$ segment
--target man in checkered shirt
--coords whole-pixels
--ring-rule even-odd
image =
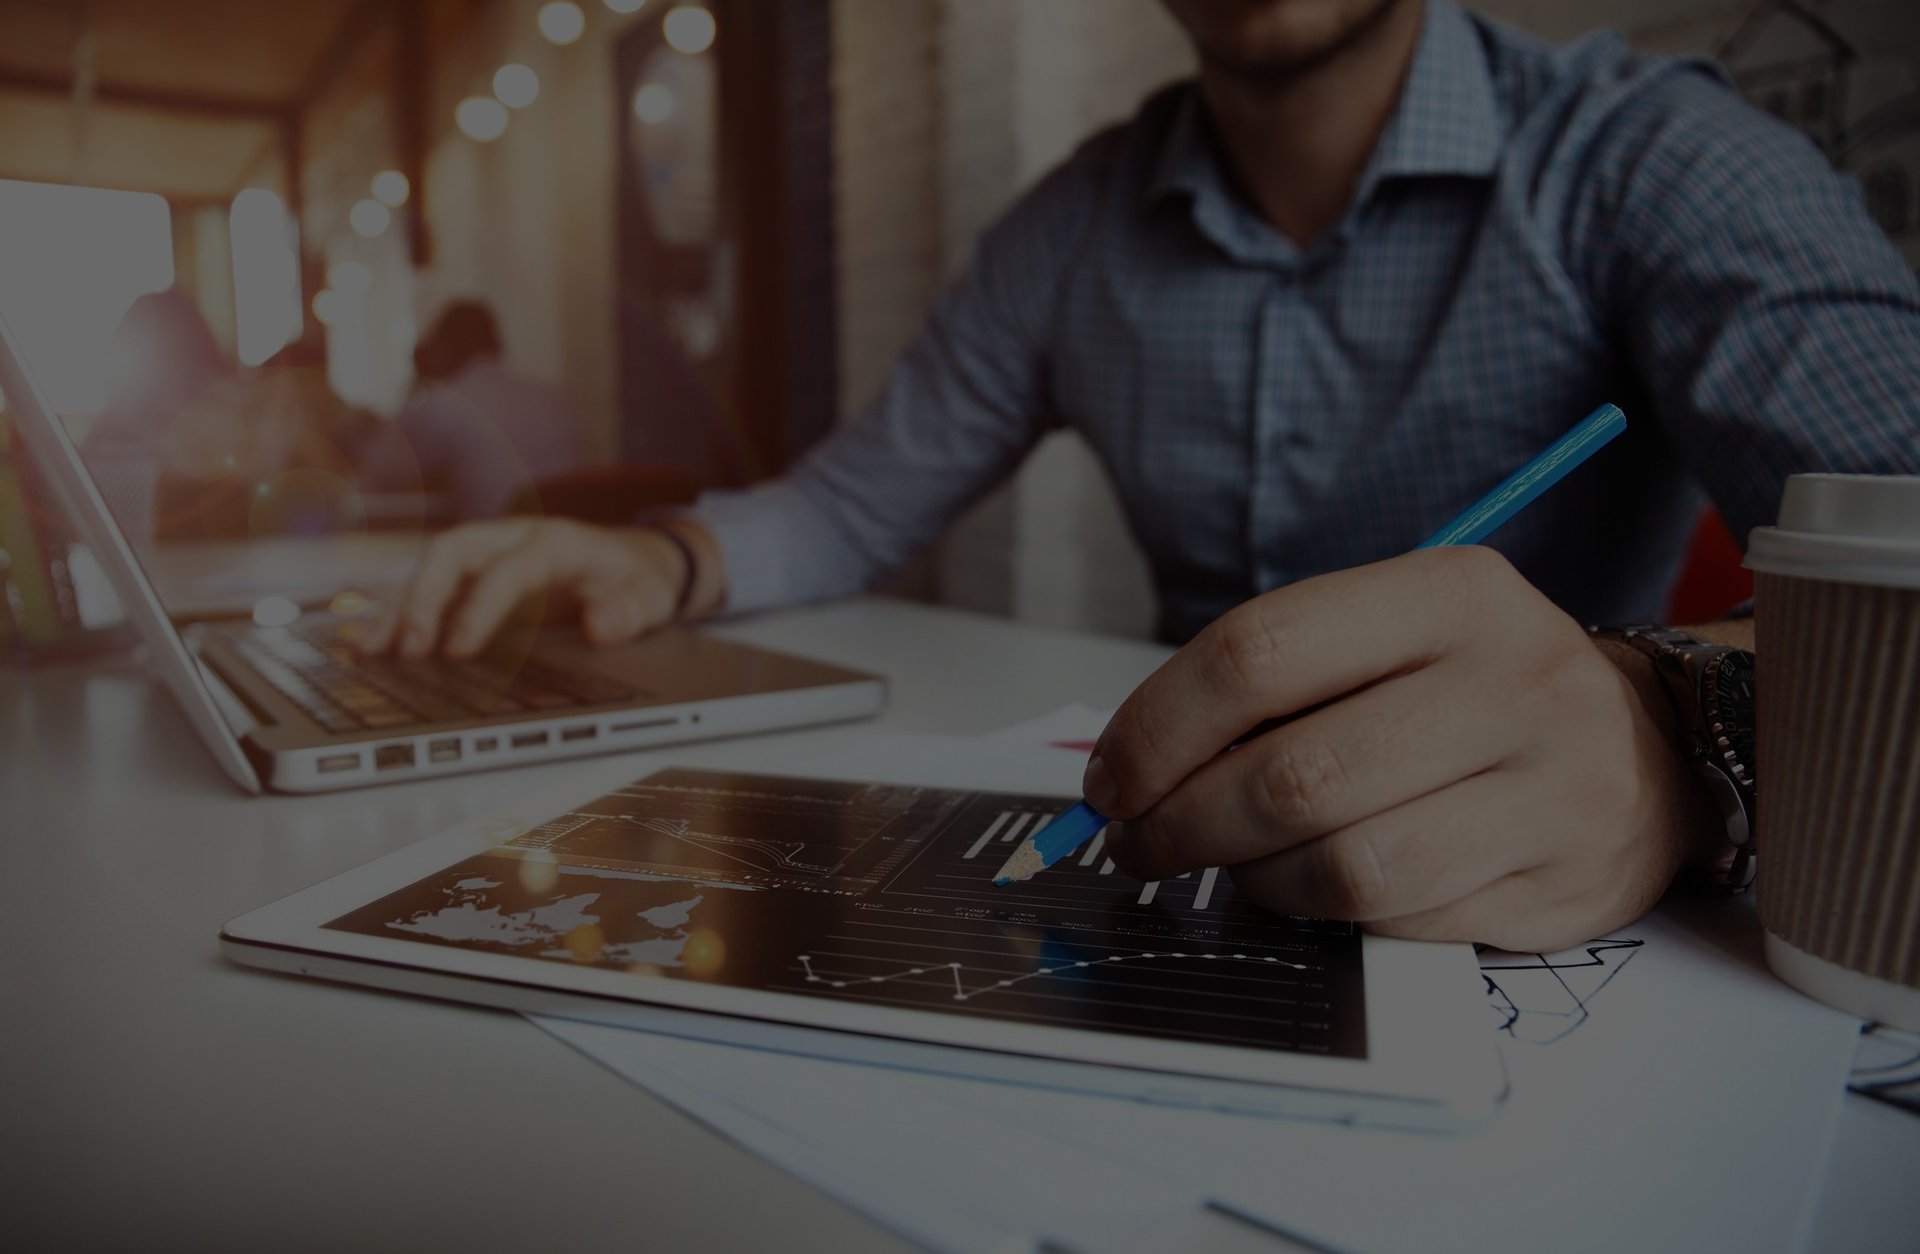
[[[1637,56],[1611,34],[1553,48],[1438,0],[1165,0],[1198,49],[1201,72],[1086,144],[989,231],[869,410],[776,483],[707,497],[668,529],[600,530],[558,521],[480,523],[442,536],[369,644],[410,654],[475,652],[520,597],[545,584],[576,596],[591,640],[621,641],[668,620],[849,594],[888,574],[1013,468],[1049,428],[1075,428],[1106,466],[1154,572],[1166,636],[1189,643],[1121,708],[1088,767],[1087,797],[1116,820],[1106,846],[1125,869],[1149,879],[1224,863],[1249,895],[1278,910],[1359,920],[1389,934],[1551,949],[1637,917],[1682,869],[1725,856],[1727,830],[1674,748],[1679,717],[1643,655],[1589,638],[1580,623],[1652,619],[1675,572],[1704,489],[1738,534],[1773,519],[1786,476],[1806,470],[1920,473],[1920,290],[1847,184],[1806,140],[1745,105],[1709,66]],[[1406,551],[1607,399],[1630,414],[1630,433],[1479,548]],[[1218,751],[1250,725],[1301,715],[1229,756]],[[1729,621],[1696,634],[1751,646],[1750,627]]]

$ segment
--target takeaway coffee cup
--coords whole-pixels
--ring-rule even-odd
[[[1817,474],[1789,478],[1777,526],[1752,531],[1746,565],[1756,573],[1758,904],[1768,962],[1781,979],[1817,999],[1862,1017],[1920,1031],[1920,478]]]

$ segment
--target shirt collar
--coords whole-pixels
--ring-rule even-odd
[[[1375,150],[1362,191],[1375,181],[1393,177],[1448,176],[1484,177],[1494,173],[1506,138],[1484,47],[1471,19],[1450,0],[1428,0],[1423,34],[1399,102]]]
[[[1506,136],[1483,46],[1470,18],[1450,0],[1427,0],[1423,31],[1402,95],[1363,175],[1357,202],[1363,203],[1378,183],[1389,178],[1433,176],[1487,177],[1495,171]],[[1173,192],[1196,194],[1221,178],[1198,90],[1188,89],[1178,103],[1149,184],[1149,199],[1156,201]]]

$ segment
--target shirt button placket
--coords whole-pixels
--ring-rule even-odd
[[[1278,539],[1294,521],[1285,483],[1284,460],[1299,434],[1299,415],[1288,412],[1289,380],[1299,367],[1292,355],[1300,310],[1300,293],[1296,274],[1290,269],[1276,268],[1261,310],[1254,349],[1253,420],[1251,426],[1249,456],[1251,481],[1248,543],[1255,589],[1267,591],[1286,581],[1287,573],[1280,564]]]

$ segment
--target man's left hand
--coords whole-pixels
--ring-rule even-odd
[[[1282,913],[1360,921],[1375,932],[1408,938],[1481,941],[1516,950],[1549,951],[1596,936],[1642,914],[1703,844],[1703,795],[1637,688],[1582,629],[1489,548],[1431,549],[1291,585],[1249,601],[1213,623],[1142,684],[1120,708],[1098,742],[1083,788],[1090,802],[1113,820],[1106,847],[1120,868],[1146,881],[1222,864],[1251,899]],[[1236,739],[1270,718],[1283,724],[1223,754]]]

